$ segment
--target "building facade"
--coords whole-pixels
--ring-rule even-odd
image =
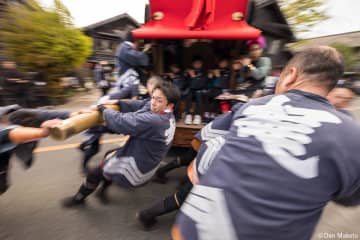
[[[125,37],[127,33],[133,29],[137,28],[141,25],[133,18],[125,13],[88,26],[83,28],[83,32],[93,39],[93,54],[88,61],[93,63],[102,61],[106,61],[111,64],[115,64],[115,54],[117,46],[122,42]]]

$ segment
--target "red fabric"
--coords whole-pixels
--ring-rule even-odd
[[[248,39],[246,40],[256,39],[260,34],[260,30],[250,26],[244,20],[240,21],[235,21],[231,19],[234,12],[242,12],[245,17],[248,1],[249,0],[184,0],[180,1],[158,0],[150,0],[151,16],[156,12],[163,12],[164,18],[160,20],[150,20],[140,28],[133,31],[134,38],[143,38],[166,39],[178,38],[183,39],[187,38],[224,39]]]
[[[229,112],[231,107],[229,103],[225,101],[221,101],[220,106],[222,114],[223,113]]]

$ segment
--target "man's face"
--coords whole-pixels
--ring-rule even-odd
[[[179,73],[180,71],[180,69],[179,68],[175,66],[171,66],[170,69],[172,73]]]
[[[162,92],[161,90],[157,89],[155,89],[152,94],[151,101],[151,111],[156,113],[160,113],[165,111],[167,109],[168,105],[168,101],[166,97]]]
[[[352,91],[346,88],[335,87],[328,95],[327,98],[332,105],[336,108],[338,109],[342,109],[348,107],[352,100],[354,99],[355,95]]]

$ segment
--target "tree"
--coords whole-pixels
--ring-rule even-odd
[[[25,71],[42,71],[48,77],[48,86],[52,89],[59,89],[58,82],[59,77],[68,71],[78,67],[86,61],[87,57],[91,54],[92,44],[92,40],[81,32],[80,30],[74,27],[71,21],[71,16],[69,12],[60,0],[55,0],[53,9],[45,9],[35,0],[29,0],[23,5],[16,4],[9,5],[4,17],[0,21],[0,37],[5,46],[5,54],[16,61]]]
[[[294,31],[298,33],[301,32],[306,32],[310,31],[311,27],[317,23],[321,21],[325,20],[329,18],[326,14],[324,9],[322,9],[323,4],[325,0],[277,0],[288,21]]]
[[[354,48],[343,43],[333,43],[329,46],[336,48],[343,56],[345,63],[345,71],[350,71],[355,66],[358,61],[358,55],[354,49]]]

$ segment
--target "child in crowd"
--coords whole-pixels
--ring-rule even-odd
[[[189,89],[188,93],[186,97],[186,115],[184,123],[187,124],[201,124],[202,122],[201,115],[200,115],[203,111],[203,98],[207,91],[206,89],[207,85],[207,80],[208,82],[207,76],[203,68],[203,60],[199,57],[195,57],[192,62],[191,68],[186,71],[185,75],[189,83]],[[196,103],[195,110],[195,114],[194,119],[191,114],[191,109],[192,101],[195,97]]]
[[[225,92],[229,91],[229,88],[231,71],[229,67],[229,60],[226,56],[219,60],[218,68],[208,72],[208,76],[209,80],[208,81],[208,93],[206,99],[205,105],[207,110],[204,114],[204,122],[208,122],[215,118],[216,114],[220,113],[220,106],[219,101],[215,99],[218,96]]]

